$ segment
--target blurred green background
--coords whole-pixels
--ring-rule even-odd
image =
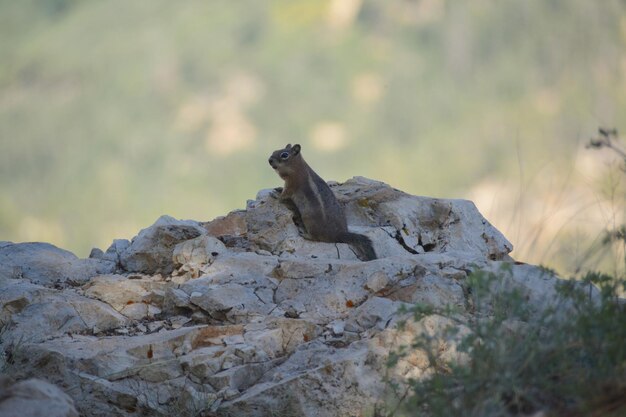
[[[341,181],[356,175],[379,179],[412,194],[473,199],[481,210],[516,246],[515,257],[570,272],[604,228],[623,220],[623,191],[617,163],[607,152],[585,151],[584,144],[599,126],[623,128],[626,121],[626,2],[622,0],[446,0],[271,0],[267,1],[113,0],[0,0],[0,241],[49,241],[85,257],[94,246],[106,249],[113,238],[130,238],[162,214],[205,221],[242,206],[260,190],[282,183],[266,162],[270,152],[288,143],[301,143],[305,157],[322,177]]]

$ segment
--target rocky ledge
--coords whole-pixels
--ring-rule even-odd
[[[77,415],[66,393],[82,416],[317,416],[367,416],[384,399],[387,378],[419,378],[429,375],[428,362],[418,351],[402,359],[390,375],[386,363],[390,351],[407,344],[420,332],[432,334],[452,323],[437,313],[399,328],[396,324],[409,316],[399,307],[422,303],[438,308],[454,306],[467,318],[474,312],[463,280],[476,268],[496,270],[504,263],[510,264],[507,285],[522,289],[539,309],[559,279],[534,266],[515,264],[508,255],[513,245],[481,215],[471,201],[415,197],[378,182],[359,177],[331,186],[345,210],[351,230],[370,236],[380,259],[361,263],[348,245],[311,242],[302,239],[289,211],[279,203],[271,189],[262,191],[245,208],[206,223],[178,220],[165,216],[130,240],[117,240],[105,251],[94,249],[87,260],[48,244],[0,242],[0,369],[14,381],[40,378],[64,390],[42,389],[62,407],[47,409],[46,416]],[[442,340],[439,351],[442,362],[459,359],[454,340]],[[0,414],[5,416],[17,389],[0,387]],[[47,398],[35,390],[34,398]]]

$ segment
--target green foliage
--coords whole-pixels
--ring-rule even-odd
[[[470,276],[467,283],[472,302],[476,309],[469,325],[472,332],[462,339],[459,350],[470,355],[468,364],[451,364],[447,367],[434,367],[434,374],[425,380],[409,382],[409,389],[392,416],[453,416],[457,415],[482,417],[531,415],[542,410],[549,415],[587,415],[620,416],[626,412],[626,304],[616,296],[619,290],[626,285],[626,280],[618,280],[603,274],[589,273],[582,282],[565,281],[559,286],[558,297],[553,307],[541,312],[530,311],[525,300],[518,291],[495,288],[507,272],[496,274],[478,271]],[[434,366],[436,355],[429,340],[419,336],[412,346],[395,353],[389,365],[394,366],[398,357],[416,348],[425,349]],[[596,285],[601,291],[592,292]]]

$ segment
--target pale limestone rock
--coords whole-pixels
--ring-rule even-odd
[[[92,337],[76,336],[72,338],[62,337],[45,344],[31,344],[16,353],[16,359],[29,358],[28,363],[36,367],[45,364],[47,370],[61,369],[63,373],[67,373],[66,378],[77,378],[84,380],[85,374],[113,382],[130,379],[147,382],[158,382],[174,379],[184,375],[185,369],[190,369],[189,363],[197,363],[206,368],[209,359],[215,359],[214,372],[219,371],[227,358],[236,358],[235,353],[224,354],[225,349],[207,342],[206,336],[214,335],[221,330],[205,326],[197,326],[147,335],[130,337],[120,336],[100,339]],[[72,363],[80,363],[79,369],[72,370]],[[211,348],[212,352],[207,357],[206,348]]]
[[[174,264],[178,266],[187,265],[198,268],[202,265],[211,264],[216,257],[227,252],[225,245],[219,240],[212,236],[207,235],[203,235],[196,238],[185,241],[175,246],[173,253],[173,258]]]
[[[403,345],[409,346],[417,333],[427,335],[437,349],[437,367],[467,359],[458,349],[459,337],[468,330],[461,324],[472,317],[473,307],[465,293],[467,274],[476,268],[498,271],[509,268],[511,276],[499,279],[503,286],[521,289],[533,305],[547,302],[558,281],[551,275],[542,276],[535,267],[517,266],[492,259],[506,260],[511,244],[481,216],[471,202],[410,196],[379,182],[358,178],[330,187],[345,207],[350,230],[371,237],[380,259],[361,263],[348,245],[303,240],[290,212],[277,200],[275,190],[263,191],[243,209],[203,224],[163,217],[131,241],[116,240],[105,253],[96,252],[90,262],[106,262],[117,270],[84,275],[78,281],[59,273],[58,264],[80,265],[74,256],[54,249],[51,263],[48,255],[12,264],[0,263],[0,324],[4,326],[0,347],[11,352],[12,364],[4,363],[9,375],[23,377],[41,375],[62,386],[81,387],[70,391],[82,416],[201,415],[252,417],[275,415],[314,417],[368,415],[385,396],[384,376],[390,372],[397,381],[428,376],[432,369],[425,351],[413,350],[391,372],[386,366],[388,354]],[[437,310],[452,306],[459,310],[457,321],[434,314],[415,322],[399,309],[421,302]],[[32,278],[45,283],[84,283],[82,288],[51,289],[31,283]],[[11,249],[14,244],[0,242],[0,252]],[[445,332],[449,326],[458,330],[455,336]],[[37,266],[37,274],[26,267],[26,263]]]
[[[46,288],[18,280],[10,280],[0,284],[0,303],[2,307],[0,317],[0,324],[6,324],[11,331],[6,334],[5,341],[18,342],[36,342],[68,333],[80,333],[95,334],[120,327],[126,324],[127,319],[106,304],[98,301],[88,299],[70,291],[65,292]]]
[[[0,281],[0,304],[3,308],[0,312],[0,324],[7,324],[11,320],[13,316],[19,314],[27,307],[32,304],[40,301],[50,294],[56,293],[56,291],[22,280],[12,279]]]
[[[418,303],[438,308],[452,307],[459,308],[464,308],[465,302],[465,296],[462,286],[456,280],[426,272],[425,276],[420,276],[413,280],[405,280],[401,289],[388,294],[389,299],[393,300],[397,300],[413,304]]]
[[[278,265],[278,258],[274,256],[265,256],[249,252],[244,252],[217,257],[208,267],[204,269],[204,276],[219,276],[219,282],[236,282],[241,283],[251,277],[255,278],[269,276]],[[233,271],[238,271],[238,274],[234,274]]]
[[[97,248],[93,248],[90,254],[89,258],[101,259],[107,261],[112,262],[116,266],[116,270],[121,268],[121,255],[130,245],[130,241],[126,239],[115,239],[109,247],[105,252]]]
[[[22,243],[14,244],[8,243],[0,248],[0,280],[11,279],[25,279],[35,284],[50,286],[57,284],[65,284],[80,285],[94,276],[113,272],[115,268],[115,263],[97,259],[80,259],[70,252],[56,247],[49,243]]]
[[[272,328],[274,329],[251,330],[246,332],[243,339],[249,344],[254,346],[259,350],[265,353],[268,357],[272,359],[283,356],[285,352],[283,332],[281,328]]]
[[[192,305],[190,299],[190,295],[184,291],[178,288],[168,287],[165,291],[163,305],[163,309],[167,312],[173,314],[178,314],[181,309],[191,309]]]
[[[222,238],[227,237],[236,237],[244,235],[247,233],[248,229],[244,211],[234,211],[225,216],[221,216],[205,224],[204,226],[209,235]]]
[[[265,374],[257,383],[242,395],[221,405],[222,416],[238,416],[245,417],[271,415],[326,416],[336,416],[353,415],[356,410],[365,410],[364,401],[379,396],[385,385],[368,363],[368,350],[366,345],[362,344],[351,349],[336,349],[320,343],[312,343],[303,346],[286,361]]]
[[[389,282],[389,278],[384,272],[380,271],[376,271],[369,276],[367,280],[366,285],[367,289],[374,293],[378,292],[387,286]]]
[[[129,304],[141,303],[148,294],[146,288],[137,280],[129,280],[127,277],[119,275],[104,275],[95,277],[83,286],[86,296],[98,299],[110,305],[118,311],[120,311]]]
[[[420,303],[441,308],[449,306],[455,308],[464,308],[465,300],[465,296],[461,284],[457,281],[452,279],[446,278],[432,274],[428,274],[417,282],[417,287],[409,301],[412,303]]]
[[[379,330],[385,329],[389,324],[393,316],[403,303],[380,297],[372,297],[356,308],[345,326],[346,330],[354,332],[361,332],[375,327]]]
[[[348,222],[356,225],[371,223],[373,219],[381,226],[391,226],[395,228],[397,240],[405,244],[405,250],[419,252],[418,245],[426,252],[445,252],[458,250],[466,252],[478,257],[493,259],[501,259],[512,250],[512,246],[503,235],[487,222],[480,214],[472,202],[461,200],[449,200],[412,196],[392,188],[386,184],[361,177],[356,177],[335,188],[335,192],[339,194],[341,201],[346,203]]]
[[[269,356],[263,351],[256,348],[258,347],[246,344],[243,335],[238,335],[236,339],[240,339],[239,343],[233,344],[235,349],[234,352],[236,356],[242,359],[244,363],[261,363],[269,361]],[[229,346],[229,340],[225,337],[225,343]]]
[[[368,236],[372,240],[376,253],[379,258],[384,258],[398,256],[405,256],[408,254],[420,254],[425,252],[416,240],[413,245],[410,246],[414,252],[407,252],[407,249],[403,245],[407,245],[411,238],[405,235],[401,245],[401,243],[397,237],[399,232],[393,226],[383,225],[375,228],[362,226],[361,227],[355,226],[351,227],[352,231]]]
[[[88,283],[83,286],[84,293],[86,296],[98,299],[112,306],[115,310],[132,319],[139,320],[148,317],[153,317],[161,312],[161,308],[165,295],[166,284],[151,277],[142,277],[131,279],[125,276],[117,275],[104,275],[92,278]]]
[[[270,361],[269,360],[259,363],[250,363],[241,365],[228,369],[223,370],[208,377],[208,383],[214,388],[218,390],[229,388],[239,392],[247,389],[256,384],[259,379],[269,370],[275,366],[281,361]]]
[[[256,296],[253,289],[237,284],[225,284],[221,285],[208,285],[202,288],[202,291],[195,291],[190,293],[190,302],[199,307],[206,312],[212,317],[217,318],[226,318],[231,319],[235,322],[239,322],[249,315],[254,314],[268,314],[273,307],[273,304],[267,305]],[[198,288],[197,284],[194,288]]]
[[[120,263],[125,271],[153,274],[159,272],[169,274],[174,268],[172,257],[175,246],[179,243],[196,237],[207,232],[197,222],[189,220],[177,220],[168,216],[162,216],[151,226],[140,231],[138,235],[133,238],[129,246],[120,256]]]
[[[209,386],[205,385],[197,386],[186,384],[181,387],[181,394],[173,407],[168,407],[166,412],[180,412],[180,410],[191,410],[198,415],[204,415],[205,412],[209,410],[211,406],[217,399],[217,395]]]
[[[286,311],[296,305],[301,306],[298,312],[298,317],[309,319],[317,323],[326,323],[337,317],[341,317],[347,314],[354,308],[363,303],[372,294],[367,288],[368,278],[374,273],[380,271],[394,277],[393,285],[405,275],[414,278],[416,269],[423,269],[415,259],[409,259],[387,258],[369,262],[331,261],[317,260],[309,262],[309,266],[300,266],[292,263],[281,273],[282,277],[275,294],[275,301]],[[309,274],[298,274],[307,270],[309,268]],[[288,272],[293,268],[297,268],[295,273]],[[318,271],[318,276],[311,275],[314,271]]]
[[[309,260],[298,258],[293,259],[280,259],[278,264],[273,273],[279,280],[290,279],[304,279],[316,277],[331,272],[333,267],[333,263],[329,263],[324,260]]]
[[[0,417],[38,417],[42,416],[51,417],[79,417],[73,401],[67,394],[57,387],[41,379],[30,379],[14,383],[7,379],[0,379]]]
[[[344,334],[345,326],[345,322],[342,320],[336,320],[338,321],[331,322],[328,326],[331,330],[334,336],[340,336]]]
[[[152,319],[161,313],[161,309],[155,306],[149,304],[139,303],[134,303],[124,306],[120,311],[120,313],[129,318],[135,320]]]
[[[242,274],[235,276],[219,273],[213,276],[209,275],[188,282],[181,286],[181,290],[189,295],[189,301],[192,306],[199,307],[210,316],[217,319],[226,319],[232,322],[238,322],[256,314],[265,315],[275,308],[271,295],[275,286],[267,277]],[[263,295],[264,288],[270,295]],[[254,290],[258,288],[258,293]]]

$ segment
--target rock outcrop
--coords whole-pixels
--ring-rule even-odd
[[[16,383],[6,378],[0,378],[0,416],[39,417],[43,416],[52,417],[80,417],[71,398],[61,390],[55,386],[45,381],[37,379],[30,379]]]
[[[380,260],[360,262],[348,245],[313,242],[302,239],[289,211],[279,203],[272,191],[262,191],[246,208],[205,223],[163,217],[130,241],[116,240],[107,251],[93,250],[91,259],[81,259],[48,244],[0,244],[0,368],[14,379],[42,378],[66,391],[84,416],[310,416],[358,416],[371,411],[384,399],[386,378],[422,378],[430,373],[428,360],[418,350],[402,359],[392,371],[385,366],[388,354],[420,333],[434,334],[452,324],[449,319],[435,314],[398,328],[396,323],[409,317],[398,308],[420,302],[438,308],[454,306],[467,318],[473,313],[463,280],[476,268],[495,270],[508,263],[508,285],[519,287],[539,309],[545,295],[558,280],[539,268],[516,264],[507,256],[513,246],[482,217],[472,202],[411,196],[384,184],[359,177],[331,187],[345,208],[351,229],[371,237]],[[462,360],[454,340],[441,340],[440,361]]]

